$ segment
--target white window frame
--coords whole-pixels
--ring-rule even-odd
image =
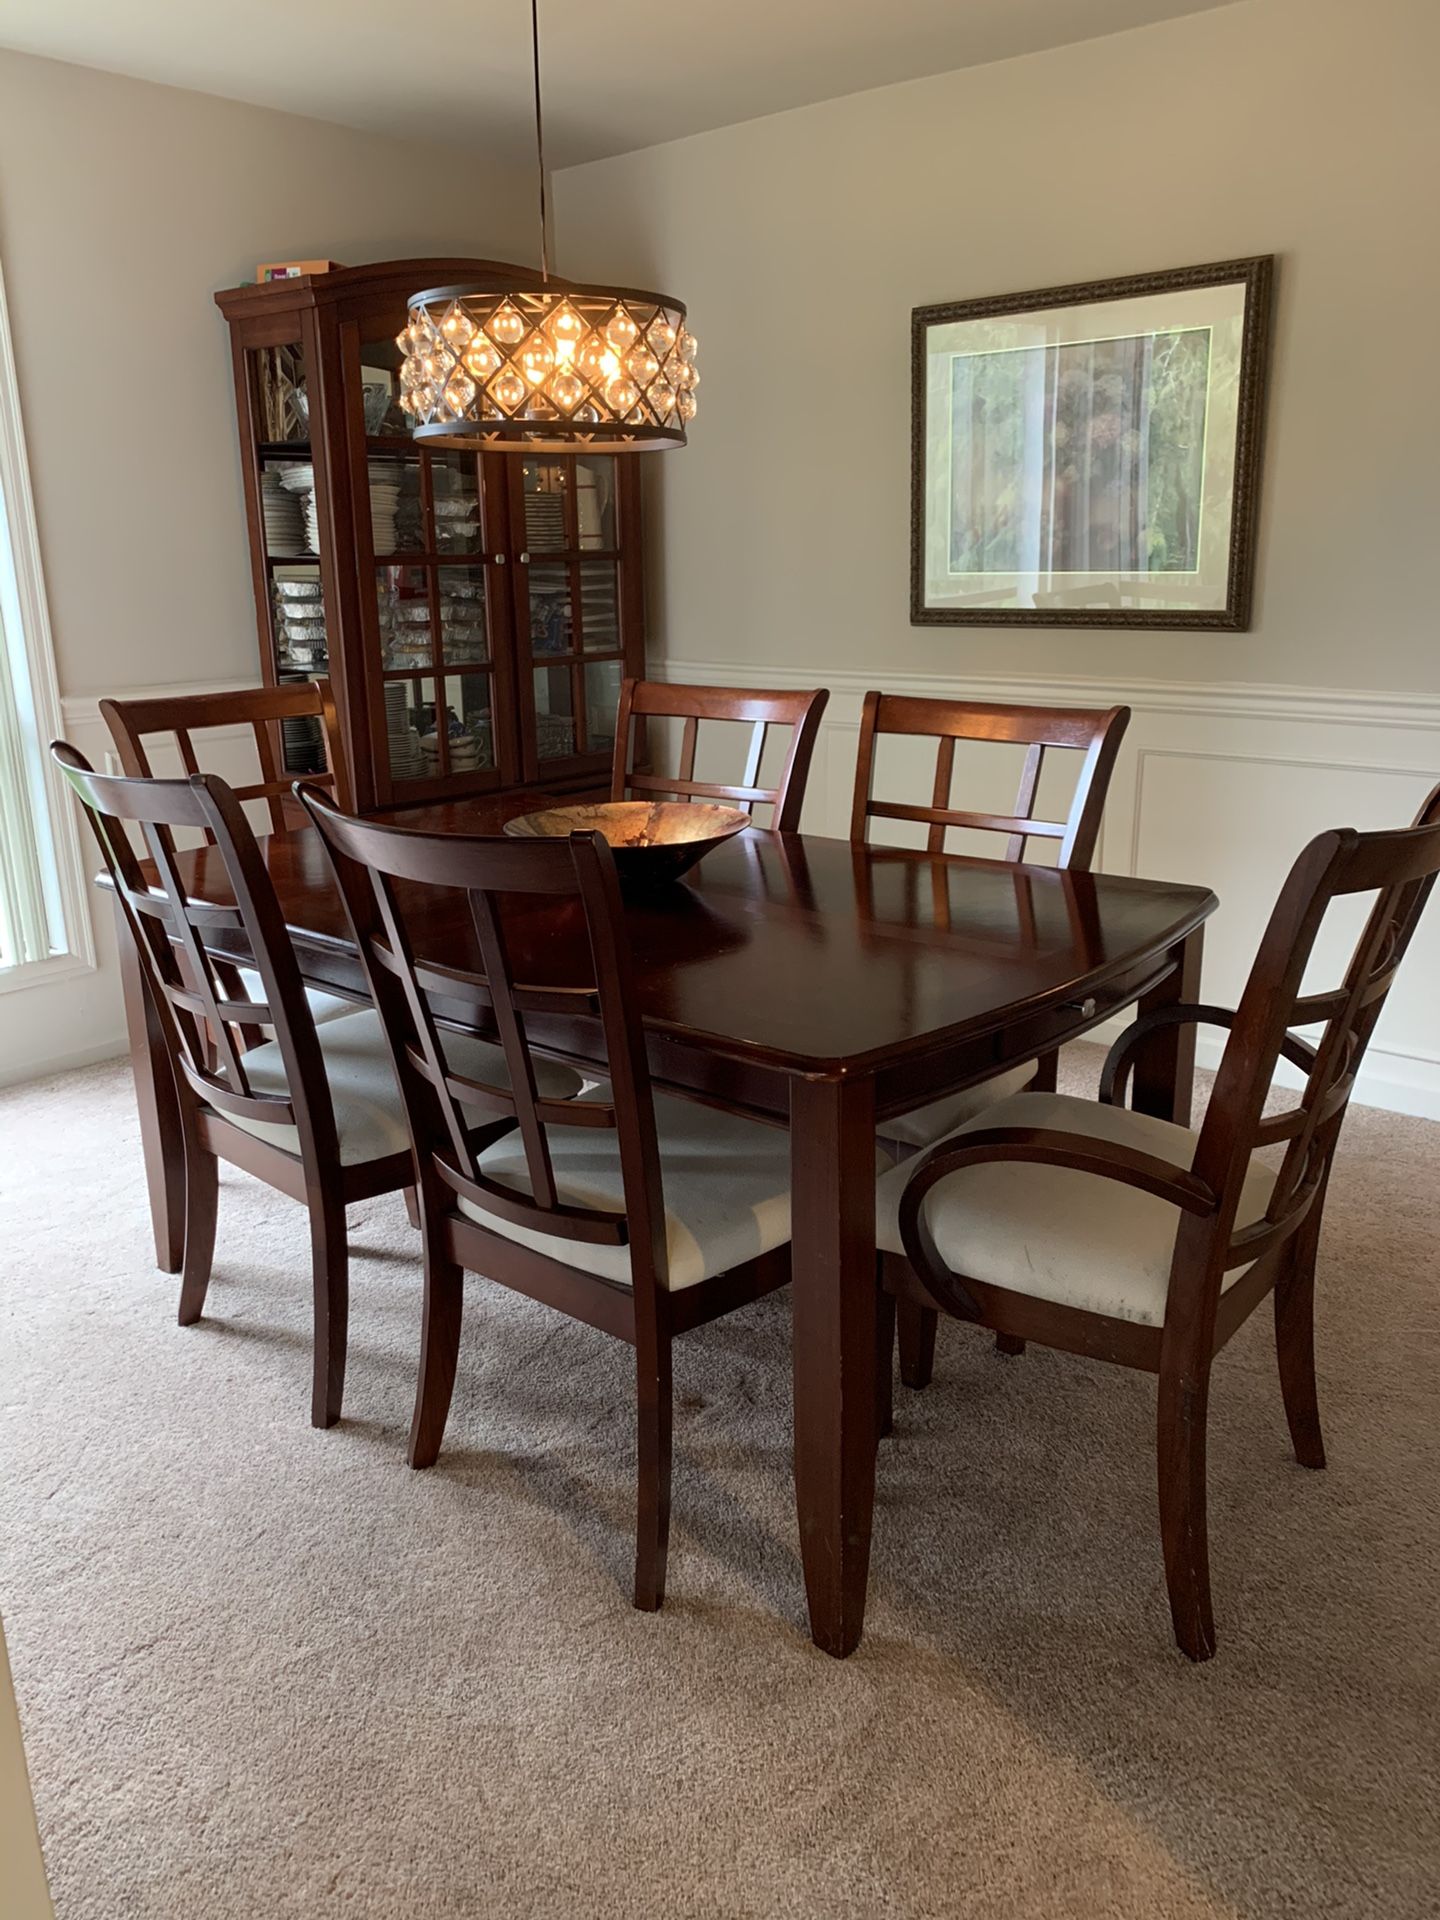
[[[27,699],[39,738],[44,798],[53,848],[64,946],[49,956],[0,968],[0,994],[95,970],[96,960],[90,905],[89,875],[83,859],[76,809],[68,787],[48,753],[49,742],[64,735],[53,645],[3,275],[0,267],[0,486],[13,566],[22,650],[29,686],[16,690],[22,702]]]

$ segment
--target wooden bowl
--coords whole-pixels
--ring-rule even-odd
[[[698,802],[656,803],[641,801],[616,801],[557,806],[509,820],[503,829],[509,836],[542,838],[565,837],[576,831],[600,832],[613,850],[619,880],[627,889],[644,889],[671,884],[716,846],[751,825],[749,815],[735,808]]]

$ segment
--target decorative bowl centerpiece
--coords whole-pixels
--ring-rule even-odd
[[[621,885],[634,890],[658,887],[675,881],[710,851],[751,824],[748,814],[736,808],[698,802],[611,801],[557,806],[509,820],[503,831],[515,837],[547,838],[566,837],[575,831],[599,832],[611,846]]]

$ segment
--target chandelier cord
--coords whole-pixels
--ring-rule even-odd
[[[532,51],[537,169],[539,178],[540,244],[542,282],[548,282],[548,210],[541,99],[538,0],[531,0],[532,32]]]

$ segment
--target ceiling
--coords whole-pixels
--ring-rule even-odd
[[[1226,4],[1233,0],[888,0],[689,0],[540,0],[548,161],[562,167],[864,89],[1052,47]],[[0,46],[401,136],[455,141],[502,158],[526,160],[532,150],[528,0],[234,0],[3,0]]]

